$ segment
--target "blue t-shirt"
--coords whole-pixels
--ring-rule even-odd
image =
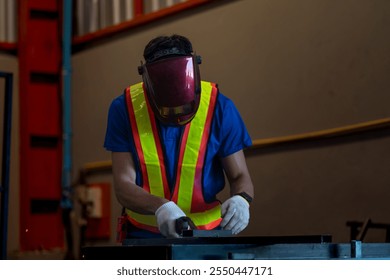
[[[203,171],[203,194],[206,202],[214,201],[216,196],[225,187],[225,177],[220,159],[230,155],[247,147],[252,145],[252,141],[239,113],[233,102],[223,94],[219,93],[218,95],[206,153]],[[108,120],[104,146],[108,150],[114,152],[129,152],[133,155],[133,159],[136,166],[136,185],[142,185],[142,177],[139,162],[133,138],[124,95],[122,94],[113,100],[109,109],[108,116]],[[157,121],[166,163],[167,176],[170,187],[174,185],[179,146],[183,127],[179,126],[170,126],[162,125]]]

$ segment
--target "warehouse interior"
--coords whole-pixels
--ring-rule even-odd
[[[346,0],[340,1],[314,0],[159,0],[120,0],[116,1],[92,0],[32,0],[24,1],[0,0],[0,69],[2,169],[1,203],[2,219],[2,259],[81,259],[81,246],[116,246],[116,227],[121,208],[114,194],[111,170],[111,154],[103,148],[109,105],[128,85],[141,81],[137,69],[141,61],[144,47],[154,36],[180,34],[191,39],[196,53],[202,56],[201,79],[218,83],[220,91],[234,101],[252,138],[253,146],[244,151],[255,188],[255,198],[250,208],[251,217],[249,226],[236,238],[258,236],[299,236],[330,235],[334,243],[347,243],[357,239],[367,243],[390,243],[390,99],[390,35],[390,2],[386,0]],[[225,190],[220,193],[221,200],[229,195]],[[12,107],[8,116],[7,104]]]

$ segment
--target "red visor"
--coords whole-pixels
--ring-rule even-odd
[[[182,125],[188,123],[194,116],[199,106],[200,94],[200,78],[198,64],[195,60],[195,56],[177,56],[156,61],[156,62],[145,64],[141,66],[141,72],[149,100],[154,112],[159,120],[165,124],[172,125]]]

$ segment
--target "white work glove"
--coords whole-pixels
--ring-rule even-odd
[[[181,217],[186,216],[186,215],[174,202],[170,201],[166,203],[159,207],[155,213],[159,230],[163,236],[176,238],[180,237],[178,233],[176,231],[176,220]]]
[[[220,225],[224,230],[232,230],[232,234],[237,234],[246,228],[249,223],[250,214],[249,209],[249,204],[242,196],[238,195],[234,195],[234,196],[228,199],[223,203],[221,207],[222,221]]]

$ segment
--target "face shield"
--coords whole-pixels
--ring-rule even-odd
[[[142,76],[149,102],[156,116],[163,124],[170,125],[183,125],[191,121],[197,111],[199,105],[201,88],[200,87],[200,77],[198,64],[200,63],[200,57],[192,56],[176,56],[159,60],[151,63],[143,64],[139,67],[139,71]]]

